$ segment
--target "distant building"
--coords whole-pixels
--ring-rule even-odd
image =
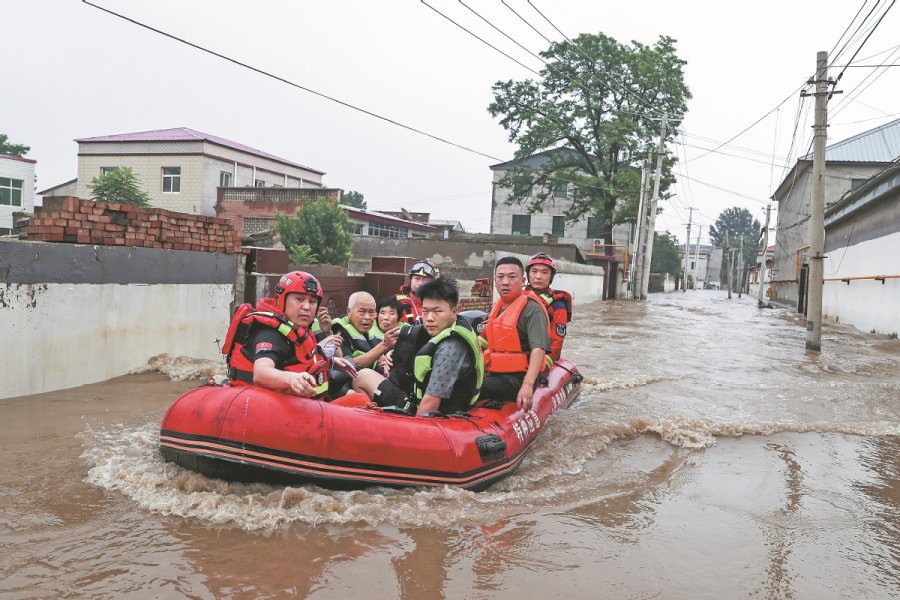
[[[77,196],[77,179],[72,179],[72,180],[38,192],[35,194],[42,196]]]
[[[757,296],[760,283],[760,272],[763,260],[763,250],[758,250],[755,264],[750,268],[747,281],[748,285],[748,293],[752,296]],[[774,266],[775,245],[771,245],[766,249],[765,258],[765,278],[762,283],[763,287],[764,300],[770,297],[770,283],[772,279],[772,274]]]
[[[704,289],[709,280],[710,260],[710,256],[714,249],[712,246],[700,245],[698,257],[698,253],[697,244],[689,245],[689,253],[687,262],[685,264],[684,253],[684,245],[679,245],[679,253],[681,257],[681,263],[685,270],[687,277],[687,289]]]
[[[15,226],[14,219],[14,213],[21,213],[34,214],[34,201],[35,160],[22,157],[0,154],[0,235],[10,235]]]
[[[777,189],[773,197],[778,203],[778,216],[772,280],[772,299],[796,307],[798,312],[806,313],[808,268],[809,264],[809,224],[812,170],[812,153],[798,160]],[[825,208],[843,205],[849,195],[868,184],[869,179],[895,164],[900,154],[900,119],[888,123],[826,147],[825,184]],[[826,234],[826,249],[829,243]]]
[[[537,170],[550,161],[553,154],[559,152],[573,152],[569,149],[561,148],[535,154],[526,158],[492,165],[493,177],[490,233],[495,234],[545,237],[551,241],[576,245],[584,253],[605,254],[602,244],[615,245],[627,245],[631,236],[632,225],[621,225],[614,227],[611,240],[603,238],[603,220],[593,217],[588,217],[575,223],[567,223],[565,211],[572,206],[572,184],[562,184],[550,192],[551,202],[546,203],[540,212],[531,214],[525,204],[510,204],[506,202],[514,190],[502,187],[498,184],[512,166],[523,165]],[[529,198],[533,197],[535,190],[533,186],[526,191]]]
[[[355,228],[353,235],[363,237],[408,238],[424,238],[433,236],[438,229],[429,224],[410,219],[395,216],[395,213],[388,213],[368,210],[342,205],[342,209],[348,216]]]
[[[183,127],[177,128],[78,139],[78,174],[74,194],[82,198],[90,198],[89,186],[93,178],[120,167],[131,167],[148,194],[151,206],[181,212],[214,216],[218,187],[254,187],[323,188],[323,172],[230,140]]]

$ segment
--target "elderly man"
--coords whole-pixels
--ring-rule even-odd
[[[371,367],[387,352],[394,348],[400,328],[395,327],[383,333],[384,339],[379,339],[371,335],[376,317],[376,303],[373,297],[367,292],[356,292],[350,296],[348,302],[347,315],[332,321],[331,325],[333,332],[341,337],[342,341],[341,351],[344,357],[352,358],[355,364],[360,367]]]
[[[497,261],[495,268],[495,285],[500,297],[499,301],[495,304],[485,324],[482,335],[487,340],[487,348],[484,355],[486,372],[481,391],[481,397],[503,401],[515,401],[520,409],[528,410],[532,407],[534,386],[540,373],[545,365],[545,355],[551,351],[548,314],[545,305],[533,292],[522,289],[525,280],[524,267],[520,260],[510,255]]]

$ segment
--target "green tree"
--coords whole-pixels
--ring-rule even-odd
[[[674,275],[679,278],[683,271],[682,257],[679,251],[679,244],[676,236],[667,231],[664,233],[656,233],[654,237],[650,271],[656,273],[669,273]]]
[[[762,228],[760,222],[754,218],[749,210],[739,207],[732,207],[721,212],[714,224],[709,226],[709,235],[714,246],[724,248],[726,243],[726,232],[731,248],[739,248],[741,239],[743,236],[744,255],[743,265],[747,266],[755,264],[756,260],[757,247]],[[723,265],[727,264],[727,257],[723,254]]]
[[[346,266],[351,256],[352,244],[352,225],[337,203],[326,198],[322,198],[304,206],[297,211],[296,217],[277,215],[277,226],[282,242],[289,252],[296,253],[293,248],[303,245],[309,246],[309,251],[323,263]]]
[[[30,147],[25,145],[8,143],[8,136],[5,134],[0,134],[0,154],[22,157],[30,151]]]
[[[91,198],[95,200],[105,202],[127,204],[142,207],[150,207],[148,194],[141,189],[140,181],[130,167],[119,167],[99,177],[94,177],[88,187],[91,193]]]
[[[613,224],[633,221],[636,216],[642,164],[657,148],[661,114],[667,111],[670,121],[681,119],[691,95],[684,81],[683,67],[686,63],[677,56],[674,39],[662,35],[652,47],[636,42],[623,44],[600,33],[580,35],[570,42],[557,43],[541,54],[548,65],[540,71],[541,79],[498,82],[493,85],[494,100],[487,109],[508,132],[508,139],[519,146],[514,158],[519,160],[539,152],[556,149],[561,151],[546,153],[547,160],[540,167],[514,166],[499,183],[514,190],[506,202],[524,204],[533,185],[534,194],[528,204],[529,212],[539,212],[548,203],[553,203],[553,189],[565,183],[573,201],[564,214],[572,222],[589,215],[601,219],[605,238],[610,239]],[[667,155],[664,160],[661,188],[664,192],[674,181],[671,170],[676,158]]]
[[[362,193],[354,191],[349,191],[347,192],[341,191],[339,202],[341,204],[354,207],[363,210],[367,209],[367,204]]]

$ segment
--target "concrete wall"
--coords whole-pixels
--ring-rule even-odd
[[[540,245],[518,244],[487,240],[443,240],[404,238],[354,237],[353,250],[353,258],[350,262],[350,272],[356,274],[361,274],[371,270],[371,258],[378,256],[400,256],[431,259],[440,267],[443,273],[456,279],[465,279],[472,280],[485,277],[492,277],[495,252],[501,250],[531,256],[538,252],[547,252],[555,259],[574,261],[577,250],[572,246]]]
[[[22,199],[21,206],[0,205],[0,228],[7,229],[12,229],[14,225],[13,220],[13,212],[19,212],[34,213],[34,191],[35,161],[29,159],[0,157],[0,178],[10,178],[22,181]]]
[[[163,353],[209,359],[221,358],[215,340],[222,340],[229,320],[239,255],[157,249],[56,244],[12,240],[0,242],[0,328],[4,333],[4,342],[0,347],[0,364],[5,365],[0,397],[11,397],[68,388],[120,376],[146,363],[150,357]]]

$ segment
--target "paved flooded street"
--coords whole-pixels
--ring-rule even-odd
[[[211,480],[162,462],[157,450],[159,422],[178,394],[198,384],[148,372],[60,392],[0,401],[0,598],[112,597],[211,598],[603,598],[900,598],[900,341],[826,325],[821,355],[804,353],[805,324],[786,309],[760,310],[752,298],[727,300],[721,291],[653,295],[648,303],[610,302],[578,307],[564,353],[587,375],[580,400],[553,418],[518,472],[482,493],[446,489],[341,491],[234,484]],[[163,367],[182,372],[205,365],[162,360]]]

